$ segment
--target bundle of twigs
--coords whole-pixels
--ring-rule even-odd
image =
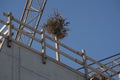
[[[67,36],[67,32],[70,30],[64,26],[68,26],[69,22],[66,22],[66,18],[65,20],[62,15],[60,13],[56,12],[54,12],[54,14],[49,16],[49,17],[45,24],[44,25],[45,28],[48,33],[53,35],[57,37],[58,39],[62,39]]]

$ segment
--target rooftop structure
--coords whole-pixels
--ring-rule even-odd
[[[0,80],[62,80],[60,79],[67,80],[115,80],[115,76],[116,77],[119,75],[120,71],[120,53],[116,54],[104,59],[97,61],[90,57],[86,55],[85,50],[81,50],[81,52],[73,49],[70,47],[61,42],[56,40],[47,34],[44,28],[39,28],[39,23],[43,13],[47,0],[26,0],[26,4],[24,10],[21,20],[16,19],[12,14],[13,13],[3,13],[3,14],[7,19],[8,17],[8,21],[5,21],[0,19],[0,25],[2,25],[1,29],[0,30],[0,45],[1,49],[0,54],[0,65],[1,63],[0,72]],[[34,1],[38,1],[39,7],[37,7],[37,8],[33,6]],[[34,15],[31,19],[30,15]],[[53,45],[57,43],[57,46]]]

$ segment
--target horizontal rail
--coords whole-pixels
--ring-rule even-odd
[[[3,25],[8,25],[8,23],[0,19],[0,23],[5,24]]]
[[[83,55],[81,52],[75,50],[60,42],[52,38],[46,34],[41,32],[42,31],[40,31],[36,29],[35,29],[27,24],[20,21],[12,16],[11,15],[11,20],[15,21],[15,22],[24,26],[25,26],[25,28],[37,33],[41,35],[42,34],[44,34],[44,38],[52,41],[59,44],[59,45],[67,50],[68,50],[73,53],[81,57],[82,59]],[[57,49],[46,42],[45,43],[45,47],[47,47],[51,49],[60,53],[60,55],[62,55],[67,58],[76,63],[83,66],[84,65],[82,60],[81,62],[80,60],[75,58],[76,57],[73,57],[62,51]],[[13,29],[18,32],[22,35],[24,35],[31,39],[35,40],[36,41],[42,45],[43,40],[41,40],[37,38],[33,35],[30,35],[26,32],[25,31],[18,28],[12,25],[12,29]],[[86,55],[86,60],[88,60],[103,68],[105,70],[111,71],[113,73],[117,73],[117,71],[112,69],[109,67],[91,58],[87,56]],[[101,71],[95,70],[97,69],[93,67],[95,66],[86,65],[86,67],[95,73],[96,73],[105,77],[106,77],[111,80],[111,77],[108,77],[110,76],[103,73]],[[8,25],[8,23],[1,20],[0,21],[1,23],[5,25]],[[8,17],[9,15],[5,13],[3,14]],[[5,34],[1,34],[0,32],[0,36],[1,35],[4,37],[6,36],[3,36]]]
[[[41,32],[40,31],[35,29],[31,26],[25,23],[24,23],[17,19],[12,16],[11,15],[11,19],[17,23],[22,25],[31,30],[39,34],[41,34]],[[4,16],[7,16],[8,18],[8,14],[4,13],[3,12]]]
[[[82,57],[82,53],[79,52],[73,49],[68,47],[68,46],[65,45],[60,42],[59,42],[45,34],[45,37],[57,43],[61,46],[69,50],[78,55]],[[87,60],[91,60],[90,61],[95,63],[102,67],[111,71],[112,72],[116,73],[118,71],[113,70],[106,66],[102,64],[91,58],[87,56],[86,55]]]
[[[73,49],[67,46],[59,41],[58,41],[53,38],[52,38],[46,34],[45,33],[45,38],[46,38],[54,42],[59,44],[61,46],[74,53],[78,55],[82,56],[82,52],[81,54],[80,52]]]
[[[109,70],[106,70],[102,71],[101,70],[99,66],[98,68],[95,69],[100,71],[103,73],[105,73],[109,75],[109,77],[113,77],[117,75],[118,74],[120,74],[120,71],[117,71],[117,73],[110,73],[106,72]],[[117,66],[120,66],[120,64],[116,64],[118,65],[115,65],[109,68],[113,68]],[[94,76],[99,76],[96,74],[94,74]],[[92,70],[90,73],[89,71],[89,74],[93,72]],[[100,70],[99,70],[99,69],[100,69]]]
[[[110,68],[101,63],[98,62],[91,58],[87,56],[86,57],[87,59],[97,64],[101,67],[107,69],[112,72],[115,73],[118,71],[113,70]]]
[[[120,63],[116,64],[115,65],[114,61],[120,60],[120,57],[116,58],[113,60],[103,65],[107,66],[113,70],[115,70],[114,68],[117,68],[115,67],[120,66]],[[120,71],[116,70],[117,71],[116,73],[110,73],[106,71],[110,71],[108,69],[104,69],[103,72],[100,68],[102,67],[100,67],[95,68],[103,73],[107,73],[110,77],[116,76],[115,75],[119,74]],[[120,53],[116,54],[115,55],[108,57],[110,58],[114,58],[112,57],[115,56],[114,57],[120,55],[118,54]],[[107,65],[113,64],[114,62],[114,65],[113,66],[109,66]],[[88,74],[92,73],[94,71],[90,71]],[[97,76],[97,74],[93,75],[96,76]],[[101,61],[104,60],[103,58]],[[105,59],[106,61],[106,58]]]
[[[97,61],[98,62],[102,62],[106,60],[110,59],[119,55],[120,55],[120,53],[118,53],[116,54],[111,56]],[[90,63],[92,64],[88,64],[88,66],[96,64],[94,63]],[[79,70],[83,68],[83,67],[79,68],[76,70]]]
[[[62,55],[77,63],[80,65],[83,65],[83,62],[77,59],[72,57],[65,53],[60,50],[58,50],[52,46],[46,43],[46,46],[55,51],[57,51]],[[92,67],[91,66],[87,66],[87,68],[88,68],[96,73],[106,77],[111,80],[112,79],[108,77],[110,76],[105,75],[105,74],[98,71]]]
[[[19,29],[13,26],[13,30],[14,28],[15,30],[20,32],[20,33],[25,35],[30,38],[31,38],[36,41],[40,43],[42,42],[42,40],[35,38],[37,37],[31,36],[27,33],[22,30]]]
[[[7,30],[2,34],[6,35],[8,32],[8,30]],[[0,39],[4,38],[2,37],[4,36],[0,36]]]
[[[62,52],[62,51],[55,48],[47,43],[46,42],[46,46],[55,51],[57,51],[62,55],[77,63],[83,65],[83,62],[77,59],[72,57],[64,52]]]
[[[4,25],[0,30],[1,33],[6,27],[6,25]]]
[[[7,35],[5,35],[1,32],[0,31],[0,36],[5,37],[3,38],[7,38]]]

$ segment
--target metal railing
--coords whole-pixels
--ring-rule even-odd
[[[85,54],[85,50],[83,50],[80,52],[73,49],[69,47],[61,42],[56,40],[50,36],[45,32],[44,28],[42,28],[40,32],[39,30],[32,28],[34,27],[27,25],[29,24],[24,23],[13,17],[11,13],[9,14],[4,13],[4,16],[8,17],[8,21],[6,22],[2,20],[0,20],[0,23],[4,25],[3,26],[0,31],[0,34],[2,38],[0,39],[6,38],[8,41],[8,47],[9,47],[13,46],[11,44],[11,39],[17,40],[15,39],[16,33],[18,33],[19,32],[21,36],[23,36],[27,37],[27,39],[31,40],[31,39],[40,45],[41,49],[39,49],[35,46],[34,45],[32,46],[28,44],[21,40],[18,41],[19,42],[20,42],[31,48],[33,48],[40,51],[41,54],[42,52],[42,60],[45,65],[46,61],[46,57],[48,56],[51,57],[51,55],[52,54],[47,54],[50,53],[53,51],[52,56],[54,54],[56,56],[56,52],[58,53],[59,57],[58,56],[56,60],[56,57],[52,57],[53,59],[68,66],[77,71],[76,69],[79,67],[83,67],[84,71],[80,71],[79,69],[79,71],[84,73],[86,75],[84,75],[86,79],[87,80],[88,78],[93,76],[94,75],[98,76],[99,77],[103,76],[104,77],[107,79],[112,80],[114,80],[110,74],[117,74],[119,74],[117,73],[119,72],[114,69],[110,67],[106,64],[103,64],[97,61],[92,58],[91,58]],[[32,34],[28,32],[24,29],[20,30],[18,26],[16,26],[16,24],[24,26],[25,28],[31,30],[33,32],[34,32],[39,35],[39,37],[34,35],[30,35]],[[54,44],[57,43],[59,47],[59,49],[52,44]],[[88,65],[88,63],[92,63],[96,64],[94,66],[92,65]],[[105,73],[105,72],[109,71],[110,75]],[[1,32],[6,28],[7,28],[5,32]],[[68,61],[64,61],[66,60],[64,59],[69,60],[69,62]],[[72,64],[69,64],[69,63],[70,62]],[[76,65],[71,65],[74,64]],[[96,68],[99,67],[98,69]],[[101,68],[103,69],[100,69]]]

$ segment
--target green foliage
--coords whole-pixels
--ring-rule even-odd
[[[57,37],[58,39],[62,39],[67,36],[67,31],[68,33],[69,29],[64,27],[67,26],[68,26],[69,22],[66,22],[66,18],[65,20],[60,13],[56,12],[55,11],[53,15],[50,15],[50,16],[47,21],[44,25],[45,28],[48,33],[53,35]]]

